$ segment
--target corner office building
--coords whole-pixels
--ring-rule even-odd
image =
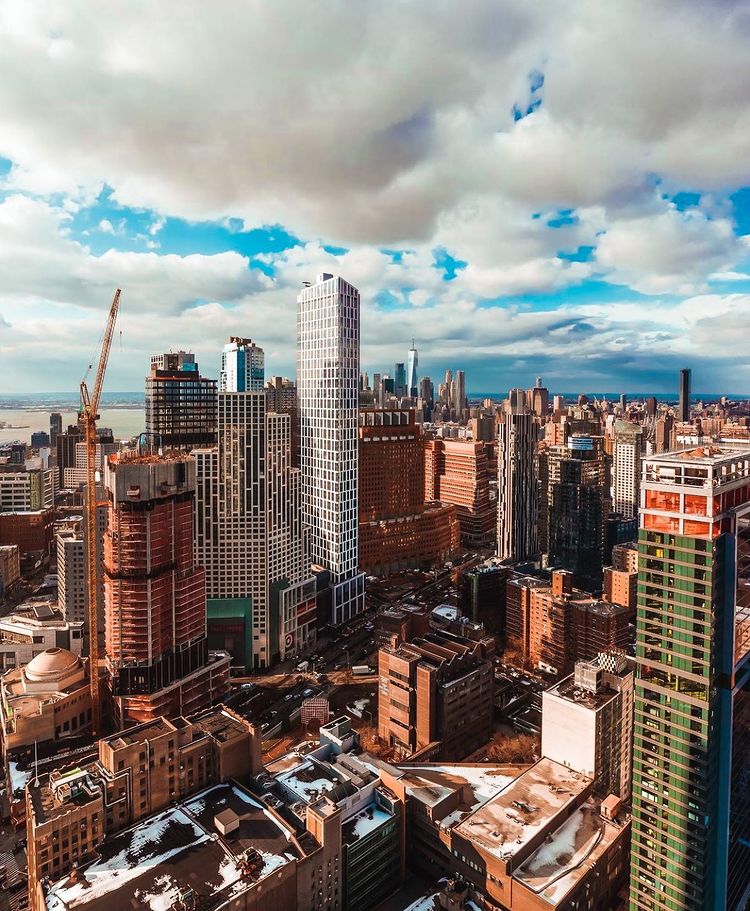
[[[740,911],[750,895],[750,587],[750,449],[705,447],[645,459],[642,483],[639,550],[633,779],[633,820],[630,897],[630,911]]]
[[[358,410],[360,297],[358,290],[338,276],[322,272],[314,284],[304,288],[298,297],[298,341],[297,364],[300,425],[303,523],[307,530],[310,561],[330,573],[331,621],[336,626],[364,610],[364,574],[359,573],[358,536]]]

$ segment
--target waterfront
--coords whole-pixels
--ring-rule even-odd
[[[49,432],[49,417],[50,411],[37,408],[27,409],[12,409],[0,408],[0,423],[4,422],[14,427],[0,427],[0,444],[18,440],[29,443],[32,433],[43,430]],[[105,408],[101,409],[101,417],[98,423],[100,427],[110,427],[116,439],[128,439],[142,432],[144,428],[144,407],[135,405],[131,407]],[[76,424],[77,415],[74,410],[52,409],[61,412],[64,430],[71,424]]]

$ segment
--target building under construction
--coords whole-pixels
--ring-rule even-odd
[[[229,657],[224,653],[208,653],[206,630],[206,601],[203,569],[195,565],[193,550],[193,520],[195,489],[195,465],[190,455],[174,454],[161,457],[123,454],[109,457],[105,475],[108,503],[108,520],[104,543],[104,566],[107,680],[118,724],[143,721],[163,715],[170,717],[196,712],[222,698],[228,691]]]

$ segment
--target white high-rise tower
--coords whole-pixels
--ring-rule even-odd
[[[298,297],[298,355],[297,360],[300,427],[300,463],[302,475],[302,511],[311,562],[330,573],[332,624],[339,625],[364,609],[364,574],[358,572],[358,425],[359,327],[360,298],[358,290],[340,277],[325,273],[317,276],[315,284],[305,287]]]
[[[221,391],[242,392],[259,392],[264,390],[264,351],[250,339],[235,337],[231,337],[223,349],[220,382],[219,387]]]

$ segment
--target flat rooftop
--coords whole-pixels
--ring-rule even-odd
[[[339,780],[332,773],[327,764],[315,762],[312,758],[301,758],[299,762],[291,767],[286,771],[276,776],[277,782],[296,794],[302,801],[309,802],[315,800],[326,792],[332,790],[337,785]]]
[[[210,735],[216,740],[223,743],[236,738],[246,736],[247,729],[243,722],[224,709],[213,709],[199,717],[190,719],[194,726],[200,730]]]
[[[524,772],[496,796],[484,804],[457,827],[456,832],[486,852],[507,861],[516,854],[533,838],[547,827],[593,784],[589,778],[547,758],[543,758]]]
[[[582,806],[575,810],[513,874],[513,878],[522,883],[552,905],[557,906],[590,870],[623,832],[627,823],[627,817],[623,814],[614,822],[603,819],[600,813],[600,802],[590,797]]]
[[[618,695],[616,691],[604,685],[596,692],[586,689],[575,683],[575,675],[570,675],[548,690],[549,694],[554,695],[590,709],[599,709],[608,703]]]
[[[225,784],[208,789],[185,803],[167,810],[108,839],[101,848],[99,859],[79,871],[76,883],[69,876],[51,886],[46,901],[48,911],[72,911],[79,908],[95,911],[141,907],[156,911],[170,909],[181,894],[190,889],[197,897],[214,896],[217,906],[235,898],[275,871],[296,860],[298,853],[290,831],[261,804],[236,786]],[[213,818],[226,810],[233,810],[240,819],[239,829],[226,835],[220,835]],[[247,868],[241,861],[246,855],[249,859]]]
[[[49,775],[40,775],[37,782],[33,780],[28,783],[28,789],[37,823],[41,823],[68,814],[73,806],[82,806],[102,800],[101,793],[84,779],[69,797],[61,802],[56,797],[52,785],[59,783],[60,779],[51,783]],[[92,778],[96,778],[97,766],[96,761],[90,761],[80,766],[66,769],[62,774],[63,780],[77,772],[88,772]]]
[[[176,727],[163,716],[150,721],[146,722],[104,739],[115,750],[137,743],[141,743],[160,735],[176,731]]]
[[[450,765],[436,764],[414,765],[398,765],[398,769],[404,772],[401,782],[411,798],[418,800],[433,811],[434,817],[444,829],[457,825],[512,784],[530,766],[498,765],[483,763]],[[442,816],[434,809],[444,800],[458,792],[458,805],[454,797],[447,805],[454,807]]]
[[[374,801],[344,822],[342,826],[342,844],[351,845],[375,832],[394,819],[394,815],[378,805]]]

